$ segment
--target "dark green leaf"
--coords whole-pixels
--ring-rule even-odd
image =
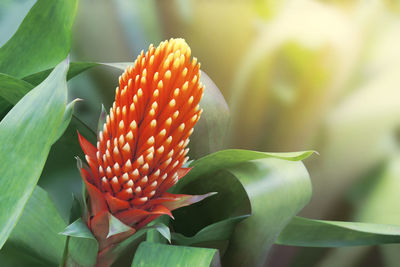
[[[21,253],[25,252],[39,261],[44,261],[53,266],[57,266],[61,261],[63,254],[66,238],[66,237],[57,234],[65,228],[66,224],[63,220],[52,202],[44,190],[37,186],[33,192],[31,197],[26,205],[21,217],[7,241],[6,246],[12,246],[18,249]]]
[[[332,247],[355,246],[377,245],[381,244],[400,243],[400,226],[380,224],[349,222],[333,221],[315,220],[299,217],[295,217],[286,227],[281,233],[276,242],[278,244],[295,246],[316,247]]]
[[[27,93],[32,89],[35,87],[29,83],[14,77],[1,73],[0,74],[0,97],[1,97],[8,102],[14,105]]]
[[[179,233],[172,233],[172,239],[174,242],[176,244],[189,246],[190,245],[203,243],[213,241],[218,241],[229,240],[237,224],[243,220],[249,217],[251,215],[245,215],[226,219],[212,224],[207,226],[191,237],[187,237]]]
[[[218,251],[214,249],[201,248],[167,245],[148,242],[144,242],[140,244],[132,263],[132,267],[139,267],[150,266],[154,267],[171,266],[178,266],[187,267],[196,266],[198,267],[221,266]]]
[[[0,208],[0,247],[2,246],[16,223],[39,178],[51,147],[61,123],[67,102],[67,86],[65,78],[68,68],[68,62],[64,61],[57,66],[52,73],[45,81],[25,95],[4,118],[0,123],[0,141],[1,145],[0,156],[0,170],[1,174],[0,181],[0,196],[2,204]]]

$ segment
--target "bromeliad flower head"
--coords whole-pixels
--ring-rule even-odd
[[[156,49],[152,44],[146,53],[142,52],[131,67],[128,67],[119,79],[119,85],[116,89],[115,101],[98,136],[97,148],[79,135],[79,140],[90,168],[80,168],[87,190],[90,204],[87,222],[89,227],[98,239],[103,234],[97,229],[104,219],[106,214],[110,213],[135,231],[163,214],[171,216],[171,210],[199,201],[209,195],[198,196],[178,195],[165,192],[170,188],[190,170],[182,167],[187,160],[189,138],[202,112],[199,105],[205,87],[199,82],[200,72],[200,65],[194,57],[191,61],[191,50],[183,39],[172,39],[161,43]]]

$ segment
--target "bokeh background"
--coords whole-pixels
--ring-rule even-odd
[[[334,1],[280,0],[80,0],[73,32],[72,59],[78,61],[112,62],[133,61],[141,50],[170,37],[184,37],[202,64],[202,69],[210,76],[222,92],[231,110],[231,124],[224,146],[274,152],[314,149],[320,153],[305,162],[310,173],[313,186],[313,196],[308,206],[301,212],[302,216],[318,219],[349,220],[400,225],[400,0],[340,0]],[[265,266],[400,266],[400,245],[385,245],[378,247],[363,247],[332,249],[321,249],[274,246]],[[97,68],[75,78],[70,83],[70,97],[85,99],[75,110],[87,124],[96,127],[101,102],[110,107],[119,73],[112,69]],[[9,39],[35,1],[31,0],[0,0],[0,46]]]

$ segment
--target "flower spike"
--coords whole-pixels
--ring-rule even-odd
[[[200,66],[196,58],[191,59],[191,50],[183,39],[171,39],[160,43],[158,47],[151,45],[146,53],[142,52],[135,61],[119,78],[119,84],[115,92],[115,100],[107,116],[102,119],[103,125],[99,125],[98,141],[95,147],[79,134],[79,140],[89,167],[80,170],[89,194],[89,212],[88,225],[99,241],[104,239],[104,233],[98,234],[102,225],[106,225],[101,218],[109,218],[103,214],[105,210],[136,231],[151,221],[164,214],[172,217],[171,211],[175,209],[201,200],[210,194],[202,196],[176,195],[165,192],[191,170],[183,167],[187,160],[189,138],[202,112],[199,106],[205,87],[199,82]]]

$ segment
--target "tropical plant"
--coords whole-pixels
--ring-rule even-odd
[[[228,129],[229,111],[219,90],[191,56],[190,47],[181,39],[172,39],[141,53],[135,62],[119,63],[71,62],[68,56],[70,50],[71,30],[77,8],[77,0],[60,1],[38,0],[30,10],[14,35],[0,49],[0,171],[0,266],[263,266],[273,244],[312,247],[336,247],[400,243],[400,227],[381,224],[313,220],[296,216],[311,198],[311,185],[308,172],[301,161],[315,153],[311,151],[283,153],[271,153],[233,149],[222,149]],[[103,66],[124,72],[119,80],[114,103],[108,115],[102,108],[97,130],[85,124],[73,111],[78,99],[68,101],[68,80],[89,69]],[[191,149],[192,160],[188,162],[186,146]],[[74,156],[84,156],[86,163],[77,158],[77,167]],[[189,143],[194,126],[194,134]]]

